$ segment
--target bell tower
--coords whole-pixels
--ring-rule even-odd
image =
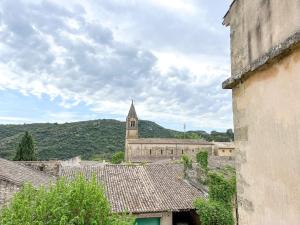
[[[134,101],[132,101],[130,109],[128,115],[126,119],[126,139],[138,139],[138,119],[133,102]]]

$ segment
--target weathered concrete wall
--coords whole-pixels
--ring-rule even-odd
[[[18,190],[19,192],[20,187],[19,186],[12,183],[8,181],[0,179],[0,209],[8,203],[9,201]]]
[[[161,223],[159,224],[164,225],[172,225],[173,223],[172,216],[172,212],[164,212],[161,218]]]
[[[173,223],[173,219],[172,212],[163,212],[159,213],[153,213],[135,214],[134,216],[137,218],[160,218],[160,224],[163,225],[172,225]]]
[[[232,6],[230,11],[225,18],[223,22],[227,25],[230,25],[231,47],[231,56],[232,60],[231,63],[232,75],[236,74],[252,62],[267,52],[272,47],[280,43],[296,32],[300,30],[300,0],[236,0]]]
[[[257,72],[243,83],[233,88],[233,101],[235,136],[237,177],[238,181],[239,225],[246,225],[278,224],[282,225],[299,224],[300,218],[300,125],[300,57],[300,49],[294,49],[292,53],[280,61],[275,62],[263,71]],[[282,16],[281,20],[276,25],[271,22],[276,29],[272,31],[272,41],[277,41],[282,37],[277,33],[278,26],[282,26],[282,33],[288,33],[289,27],[286,23],[296,16],[294,12],[300,7],[299,1],[282,1],[273,0],[271,6],[277,5],[279,12],[285,6],[286,17]],[[247,15],[252,12],[252,18],[256,18],[253,7],[255,6],[258,1],[249,1],[255,5],[250,7]],[[277,18],[278,12],[272,12],[272,18]]]

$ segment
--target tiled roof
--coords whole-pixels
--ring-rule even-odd
[[[20,164],[0,158],[0,179],[8,180],[9,181],[18,185],[21,185],[25,183],[31,183],[33,186],[38,187],[42,185],[47,186],[53,181],[56,179],[46,174]]]
[[[128,211],[134,213],[156,212],[188,210],[193,208],[193,201],[198,197],[204,197],[203,193],[183,180],[176,169],[170,164],[149,164],[145,165],[106,165],[75,167],[62,167],[61,176],[64,176],[69,179],[73,179],[78,172],[83,174],[88,178],[95,174],[99,183],[103,183],[106,191],[106,194],[112,206],[112,210],[115,212],[121,212]]]
[[[210,142],[208,142],[204,140],[190,139],[184,139],[166,138],[140,138],[138,139],[127,139],[127,142],[130,144],[186,144],[205,145],[214,145]]]
[[[234,142],[213,142],[216,147],[221,148],[235,148]]]

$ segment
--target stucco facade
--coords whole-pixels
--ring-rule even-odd
[[[300,218],[300,119],[300,75],[300,52],[299,45],[300,37],[299,33],[300,29],[300,0],[254,0],[250,1],[235,0],[225,18],[224,25],[230,25],[231,35],[231,44],[232,76],[223,83],[223,88],[232,88],[233,100],[237,179],[238,188],[239,220],[239,225],[257,225],[274,224],[282,225],[299,224]]]

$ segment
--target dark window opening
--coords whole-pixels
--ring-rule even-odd
[[[131,127],[135,127],[135,121],[131,121],[130,126]]]
[[[225,151],[223,148],[222,152],[224,153]]]
[[[163,150],[161,150],[161,156],[163,154]]]
[[[173,155],[173,150],[171,150],[171,154]]]
[[[182,149],[182,153],[183,155],[183,151]]]
[[[150,156],[152,154],[152,150],[150,148]]]

